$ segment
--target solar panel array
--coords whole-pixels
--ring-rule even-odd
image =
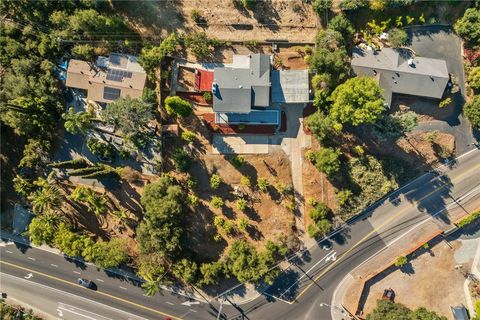
[[[104,89],[103,98],[107,100],[114,100],[119,98],[120,96],[121,90],[119,89],[108,87],[104,87]]]
[[[109,80],[120,82],[124,79],[122,78],[131,78],[132,76],[132,72],[114,69],[108,69],[106,79]]]

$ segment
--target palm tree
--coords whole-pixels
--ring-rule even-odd
[[[41,214],[46,212],[49,210],[53,210],[60,209],[62,202],[62,195],[59,190],[59,189],[53,186],[49,185],[41,188],[42,189],[37,190],[31,194],[28,198],[31,203],[33,212],[36,214]]]
[[[74,191],[70,196],[72,200],[83,203],[87,205],[89,209],[97,215],[104,213],[107,209],[106,205],[107,201],[103,195],[100,195],[91,188],[83,187],[77,187]]]
[[[145,281],[142,285],[143,290],[144,289],[146,295],[148,296],[152,296],[161,291],[160,284],[159,286],[159,281],[158,277],[154,279],[152,275],[148,275],[145,277],[146,283]]]
[[[65,124],[64,124],[66,131],[72,134],[83,133],[91,126],[91,122],[93,118],[93,116],[90,112],[86,112],[82,111],[76,113],[72,107],[70,107],[67,113],[62,114],[62,118],[65,120]]]

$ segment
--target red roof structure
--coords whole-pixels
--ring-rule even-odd
[[[212,85],[214,77],[214,73],[213,72],[199,69],[196,69],[195,74],[195,90],[200,91],[211,91],[212,89]]]

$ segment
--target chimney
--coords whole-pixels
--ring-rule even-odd
[[[408,62],[407,62],[410,67],[414,67],[415,63],[414,65],[414,61],[413,58],[408,59]]]

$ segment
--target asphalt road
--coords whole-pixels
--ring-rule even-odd
[[[344,277],[359,265],[400,237],[404,237],[415,231],[415,226],[427,219],[433,219],[441,226],[446,228],[449,222],[444,212],[449,207],[479,198],[480,190],[480,150],[474,150],[454,162],[451,166],[440,169],[440,174],[426,174],[382,200],[359,217],[331,236],[331,249],[325,250],[319,245],[305,250],[302,255],[290,261],[291,265],[274,284],[255,300],[235,307],[224,303],[222,311],[223,317],[230,319],[239,318],[256,319],[331,319],[332,310],[339,310],[340,306],[332,305],[333,293]],[[215,319],[219,308],[219,301],[197,301],[172,292],[165,291],[152,297],[146,297],[136,282],[98,269],[93,266],[68,261],[63,256],[38,249],[21,246],[17,244],[8,244],[0,248],[1,290],[20,300],[24,296],[47,313],[66,319],[163,319],[167,318],[198,319]],[[76,285],[75,280],[80,276],[91,279],[99,286],[95,292]],[[57,290],[48,289],[38,285],[43,285]],[[58,316],[58,308],[62,313],[62,317]]]

